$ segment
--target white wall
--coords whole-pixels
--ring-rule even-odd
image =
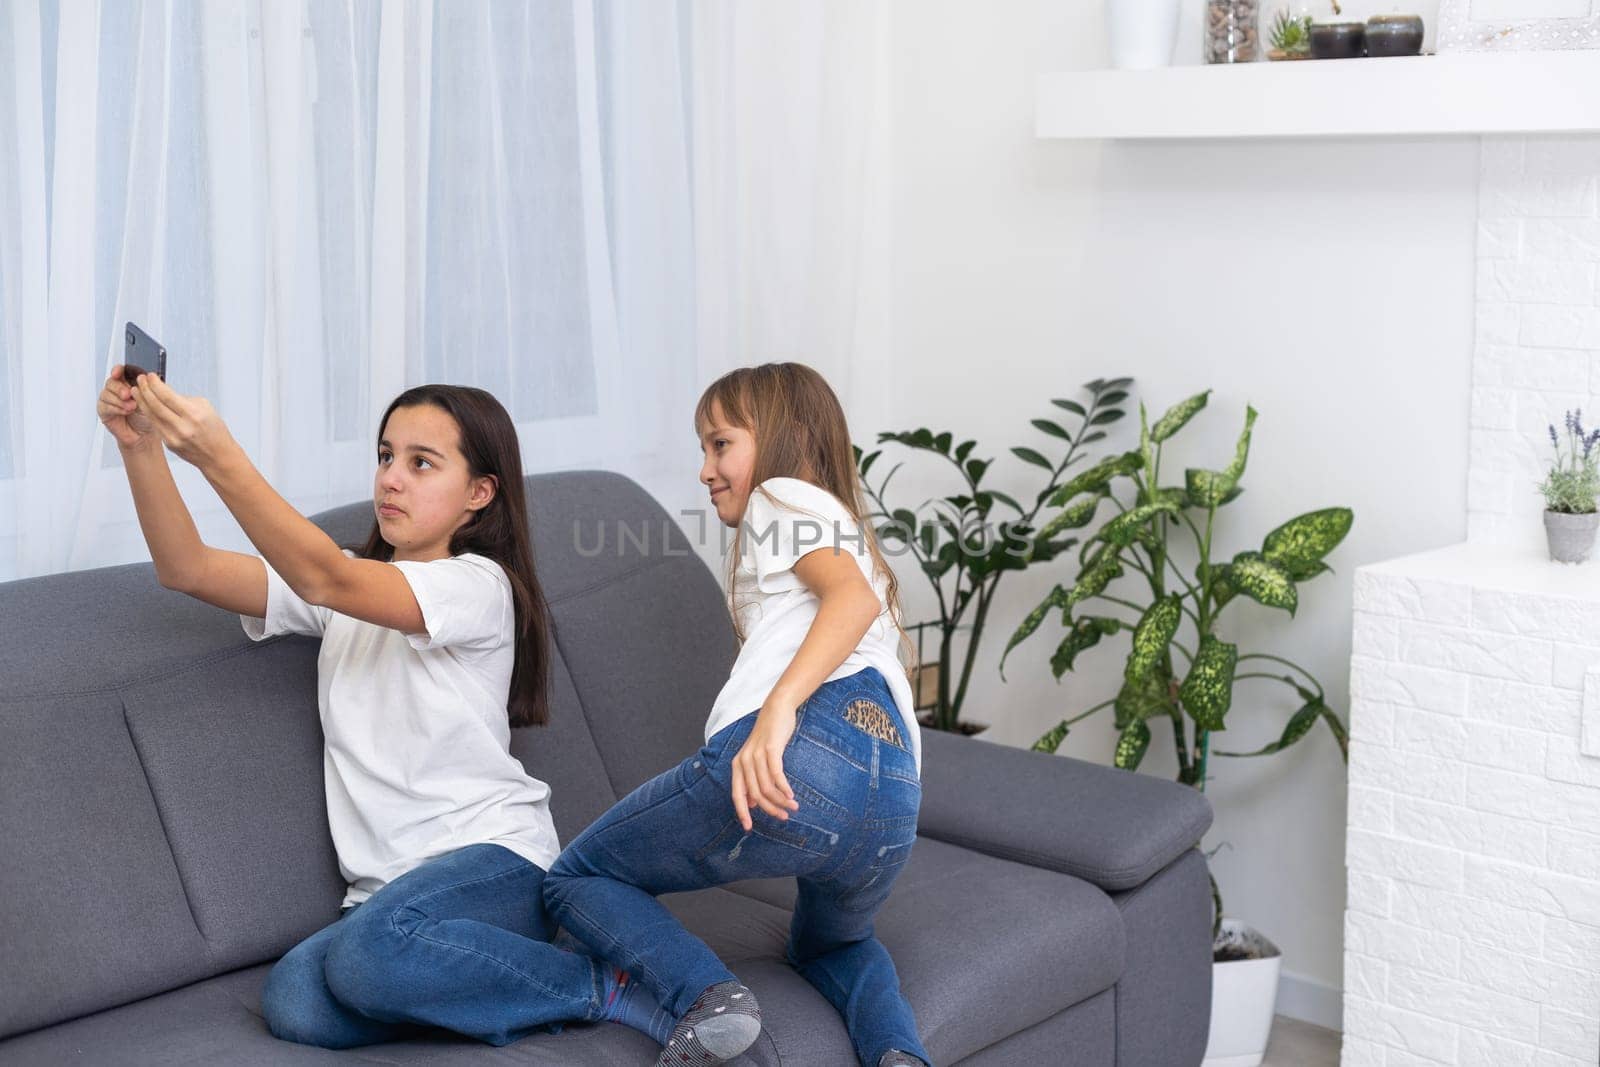
[[[1253,546],[1284,518],[1322,506],[1345,503],[1356,510],[1355,531],[1331,560],[1338,573],[1304,586],[1298,620],[1251,605],[1229,610],[1224,636],[1298,660],[1323,679],[1337,708],[1346,709],[1354,566],[1460,540],[1464,530],[1479,145],[1472,139],[1138,144],[1041,142],[1033,138],[1033,77],[1041,71],[1105,65],[1101,5],[1093,0],[897,0],[891,26],[893,429],[926,425],[980,438],[1006,490],[1035,485],[1008,446],[1041,442],[1026,420],[1051,413],[1047,401],[1096,376],[1133,375],[1154,413],[1195,391],[1214,386],[1211,408],[1180,436],[1179,464],[1218,467],[1230,456],[1247,401],[1260,410],[1244,496],[1227,510],[1217,540],[1227,553]],[[1212,760],[1216,825],[1203,845],[1230,844],[1213,862],[1229,912],[1261,927],[1286,952],[1282,1012],[1338,1026],[1344,884],[1345,771],[1332,738],[1321,728],[1286,754],[1266,760]],[[973,717],[992,719],[999,740],[1026,745],[1061,716],[1114,695],[1124,650],[1092,652],[1058,687],[1048,673],[1049,636],[1037,637],[1010,659],[1006,685],[994,669],[1007,634],[1053,582],[1071,577],[1047,567],[1002,586],[969,704]],[[1241,686],[1222,748],[1249,749],[1275,738],[1293,707],[1272,689]],[[1063,747],[1065,754],[1108,763],[1113,732],[1105,714],[1082,724]],[[1171,733],[1157,731],[1143,773],[1174,774]],[[900,490],[913,499],[947,489],[912,465]],[[919,575],[901,569],[914,618],[931,608]],[[1185,13],[1187,46],[1197,51],[1197,13]]]
[[[1565,412],[1581,408],[1587,430],[1600,408],[1600,304],[1600,137],[1583,136],[1499,137],[1486,139],[1482,158],[1476,320],[1468,529],[1472,541],[1544,549],[1543,495],[1538,490],[1554,458],[1548,428],[1561,428]]]

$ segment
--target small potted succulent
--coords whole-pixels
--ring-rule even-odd
[[[1548,428],[1556,458],[1540,488],[1546,503],[1544,519],[1551,559],[1556,562],[1580,563],[1589,559],[1600,520],[1596,499],[1600,497],[1600,454],[1595,451],[1600,441],[1600,429],[1587,433],[1582,425],[1580,409],[1567,412],[1565,417],[1566,441],[1563,447],[1562,436],[1553,424]]]
[[[1311,57],[1310,44],[1311,28],[1313,20],[1311,15],[1305,13],[1293,15],[1287,7],[1276,11],[1268,36],[1269,48],[1268,57],[1273,61],[1307,59]]]

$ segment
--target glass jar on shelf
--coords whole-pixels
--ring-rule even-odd
[[[1209,63],[1254,62],[1260,55],[1259,0],[1207,0],[1204,33],[1205,60]]]

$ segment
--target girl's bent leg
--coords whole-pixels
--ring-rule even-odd
[[[699,889],[747,878],[800,874],[822,860],[830,833],[792,821],[779,827],[764,813],[753,812],[755,831],[744,833],[733,810],[726,764],[744,742],[754,719],[753,715],[719,733],[701,752],[633,791],[576,838],[553,864],[545,883],[545,898],[553,918],[594,952],[636,976],[674,1018],[682,1020],[702,993],[735,977],[705,943],[688,931],[655,898],[658,894]]]
[[[602,1019],[607,986],[601,964],[588,957],[564,951],[547,942],[552,929],[542,906],[543,870],[500,845],[482,844],[464,848],[418,867],[381,889],[344,921],[327,953],[325,971],[328,987],[342,1004],[376,1020],[442,1027],[496,1045],[508,1044],[552,1021]]]
[[[692,791],[708,782],[703,753],[650,780],[615,805],[568,845],[552,866],[544,883],[544,899],[552,918],[595,953],[637,977],[675,1020],[682,1017],[706,988],[736,979],[710,948],[688,931],[656,899],[656,894],[706,887],[688,852],[715,833],[717,822]]]
[[[270,971],[262,992],[262,1010],[269,1031],[280,1039],[328,1048],[348,1048],[400,1039],[417,1031],[414,1027],[369,1018],[341,1004],[329,989],[323,972],[326,955],[346,916],[307,938],[282,957]]]
[[[882,897],[863,910],[841,907],[841,899],[848,898],[851,905],[867,903],[810,879],[800,878],[788,952],[789,963],[833,1005],[843,1019],[860,1063],[868,1067],[876,1067],[884,1054],[892,1050],[907,1052],[931,1064],[917,1033],[914,1014],[901,993],[898,976],[888,952],[873,934],[872,918]],[[883,885],[882,896],[887,897],[888,885]]]

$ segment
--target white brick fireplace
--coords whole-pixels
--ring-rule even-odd
[[[1550,452],[1546,424],[1580,404],[1594,425],[1600,417],[1600,137],[1526,138],[1485,138],[1481,187],[1467,544],[1359,569],[1355,583],[1345,922],[1343,1067],[1468,1067],[1593,1067],[1600,1062],[1600,563],[1566,568],[1546,561],[1536,485]]]

